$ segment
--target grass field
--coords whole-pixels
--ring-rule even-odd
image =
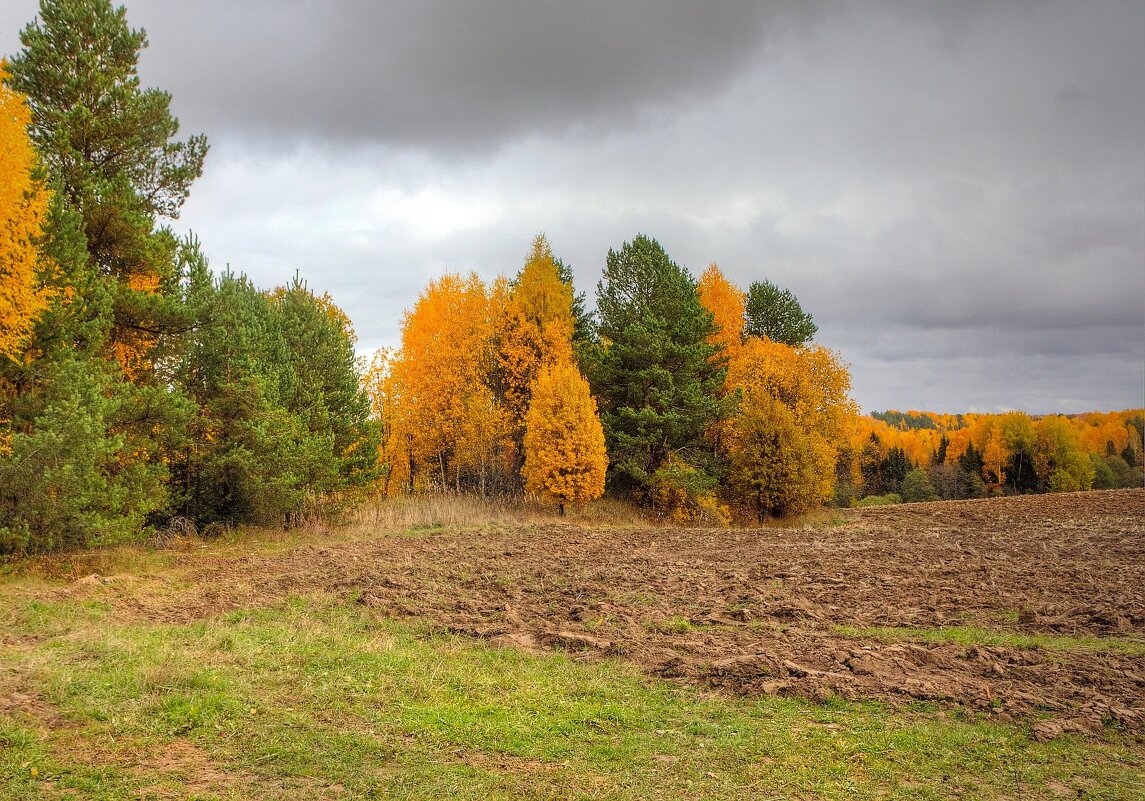
[[[18,566],[0,584],[0,798],[153,799],[543,799],[940,799],[1145,798],[1145,752],[1140,735],[1111,721],[1104,729],[1035,741],[1030,729],[1048,711],[1001,717],[960,703],[725,692],[694,678],[660,680],[634,657],[552,648],[504,648],[489,640],[454,634],[432,613],[395,615],[363,601],[363,592],[326,589],[289,572],[314,558],[309,545],[273,538],[189,546],[183,553],[123,552],[102,556],[109,571],[124,570],[109,582],[56,575],[44,577],[45,563]],[[1017,635],[980,627],[879,627],[833,624],[840,638],[872,643],[920,642],[939,647],[989,645],[1065,659],[1078,651],[1141,661],[1134,631],[1118,637]],[[449,537],[511,551],[541,535],[478,527],[400,535],[401,544],[426,553]],[[365,538],[328,533],[322,543],[357,563],[378,547],[393,553],[400,538]],[[701,636],[688,610],[676,608],[660,631],[634,620],[633,635],[684,639]],[[282,590],[221,598],[238,583],[241,569]],[[658,609],[664,591],[652,582],[641,608]],[[737,636],[755,636],[748,625]]]

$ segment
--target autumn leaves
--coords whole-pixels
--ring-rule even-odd
[[[538,236],[523,268],[513,282],[501,277],[488,287],[476,276],[449,274],[429,284],[403,322],[401,351],[378,353],[366,377],[375,412],[383,423],[383,489],[387,494],[436,486],[482,493],[515,491],[523,474],[526,488],[560,505],[596,498],[603,492],[606,461],[602,431],[587,384],[574,363],[572,286],[563,279],[546,240]]]
[[[613,490],[680,522],[727,523],[733,507],[748,509],[756,517],[802,511],[831,497],[837,453],[848,437],[855,409],[848,397],[849,375],[833,354],[817,346],[786,344],[746,333],[745,295],[711,266],[698,283],[650,237],[638,236],[609,254],[598,289],[595,326],[574,325],[574,294],[568,276],[542,236],[536,239],[520,273],[512,282],[501,277],[488,286],[474,276],[447,275],[430,283],[404,320],[401,351],[378,353],[366,379],[374,410],[384,429],[382,488],[388,494],[436,487],[485,494],[526,490],[561,506],[597,497],[604,491],[606,474]]]
[[[0,182],[0,358],[17,359],[22,353],[35,321],[46,307],[48,291],[38,279],[38,273],[43,267],[37,245],[47,217],[49,193],[36,174],[37,156],[27,134],[31,114],[25,97],[9,88],[5,82],[9,77],[4,64],[0,63],[0,174],[3,178]]]

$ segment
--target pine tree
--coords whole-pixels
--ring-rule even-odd
[[[793,346],[803,345],[811,341],[817,331],[817,327],[809,313],[804,312],[795,296],[787,289],[781,289],[769,281],[751,283],[747,294],[746,309],[746,333]]]
[[[674,263],[656,241],[641,234],[618,250],[609,252],[603,277],[597,287],[598,331],[601,342],[590,360],[590,380],[601,409],[601,416],[611,459],[610,478],[620,490],[635,491],[645,500],[654,475],[673,455],[714,475],[719,469],[706,446],[705,432],[724,412],[728,405],[717,397],[726,371],[717,348],[707,341],[715,331],[712,315],[698,301],[696,283],[685,269]]]
[[[126,542],[140,538],[149,515],[166,504],[163,467],[145,460],[122,458],[130,444],[117,432],[126,416],[133,414],[130,396],[112,390],[115,375],[98,369],[103,362],[78,355],[39,363],[37,391],[20,396],[13,410],[17,424],[0,460],[0,552],[37,552]]]
[[[174,290],[173,264],[178,242],[166,229],[156,229],[157,219],[176,217],[193,181],[200,175],[208,144],[203,136],[193,136],[184,142],[174,141],[179,122],[169,113],[170,95],[157,89],[141,89],[136,70],[140,50],[148,45],[144,31],[129,28],[123,8],[114,8],[108,0],[42,0],[39,17],[19,34],[24,48],[11,62],[11,85],[28,96],[32,112],[32,137],[51,176],[66,204],[77,212],[89,255],[89,268],[110,281],[114,318],[108,346],[129,376],[141,378],[153,368],[161,338],[181,332],[188,322],[165,297]]]

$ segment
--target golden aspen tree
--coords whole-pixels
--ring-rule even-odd
[[[8,76],[5,64],[0,61],[0,357],[18,359],[41,312],[47,308],[49,296],[38,277],[43,268],[37,246],[47,217],[49,194],[42,181],[36,177],[36,155],[28,135],[28,127],[31,116],[25,97],[3,84]]]
[[[1006,479],[1006,468],[1010,459],[1010,453],[1006,446],[1003,436],[1001,426],[995,423],[987,429],[987,435],[982,451],[984,479],[990,479],[989,487],[993,491],[1000,494]]]
[[[740,409],[731,421],[726,447],[731,465],[730,480],[738,495],[753,502],[758,515],[798,513],[830,499],[834,486],[836,460],[841,448],[847,443],[857,408],[849,397],[850,375],[833,352],[819,346],[794,348],[778,342],[750,337],[729,364],[726,386],[741,393]]]
[[[532,390],[532,399],[526,416],[524,441],[525,459],[522,473],[527,490],[557,505],[563,516],[565,504],[591,500],[603,494],[608,461],[603,430],[587,382],[571,362],[542,365]]]
[[[728,281],[714,262],[705,270],[697,284],[697,296],[701,305],[713,315],[714,329],[706,338],[706,343],[719,349],[710,357],[711,363],[724,365],[738,353],[743,337],[746,294]],[[721,450],[728,436],[730,418],[725,416],[718,419],[707,429],[706,436],[715,450]],[[726,384],[717,392],[720,397],[726,397],[729,388]]]
[[[570,285],[562,281],[549,244],[543,235],[537,235],[521,272],[504,303],[499,330],[498,365],[508,423],[520,435],[530,400],[532,387],[542,365],[572,360],[573,293]]]
[[[702,274],[697,287],[699,299],[704,308],[712,313],[717,330],[707,337],[708,344],[722,346],[726,357],[730,358],[739,347],[743,337],[746,294],[727,280],[714,262]]]
[[[410,488],[411,475],[408,433],[401,424],[402,420],[398,406],[400,399],[393,369],[399,354],[392,348],[379,348],[373,355],[362,377],[362,385],[370,400],[371,416],[382,425],[378,451],[378,462],[381,472],[376,486],[384,498]]]
[[[489,419],[476,427],[467,418],[483,405],[472,398],[476,388],[487,386],[490,376],[493,326],[489,313],[489,297],[486,287],[475,274],[466,278],[450,273],[429,284],[403,322],[401,355],[392,364],[395,417],[391,429],[406,439],[408,454],[413,463],[413,479],[432,476],[440,486],[461,489],[462,468],[475,464],[474,451],[481,447],[495,448],[499,438],[489,433],[500,425],[496,405],[488,402]]]

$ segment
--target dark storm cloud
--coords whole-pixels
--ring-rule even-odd
[[[207,132],[214,147],[180,224],[197,230],[217,267],[228,261],[266,285],[286,281],[296,269],[347,308],[366,347],[395,343],[401,316],[426,280],[446,270],[475,270],[485,277],[518,269],[533,234],[542,229],[591,295],[608,251],[639,232],[651,234],[696,275],[713,260],[740,286],[765,277],[793,290],[820,324],[820,338],[852,364],[857,399],[865,408],[908,407],[950,411],[1015,407],[1042,412],[1141,405],[1145,366],[1145,5],[1139,2],[1037,2],[627,3],[252,2],[128,0],[128,19],[151,35],[141,68],[144,83],[170,89],[185,130]],[[35,3],[13,0],[0,11],[0,49],[14,50],[13,30],[35,15]]]
[[[148,76],[173,90],[186,117],[211,130],[243,129],[250,133],[379,142],[466,152],[479,151],[519,137],[628,124],[644,110],[681,103],[720,90],[769,36],[817,13],[751,2],[706,3],[647,0],[632,3],[507,0],[480,3],[357,0],[321,3],[298,0],[208,0],[192,3],[169,0],[143,0],[131,4],[131,19],[164,43],[165,56],[146,61]]]

